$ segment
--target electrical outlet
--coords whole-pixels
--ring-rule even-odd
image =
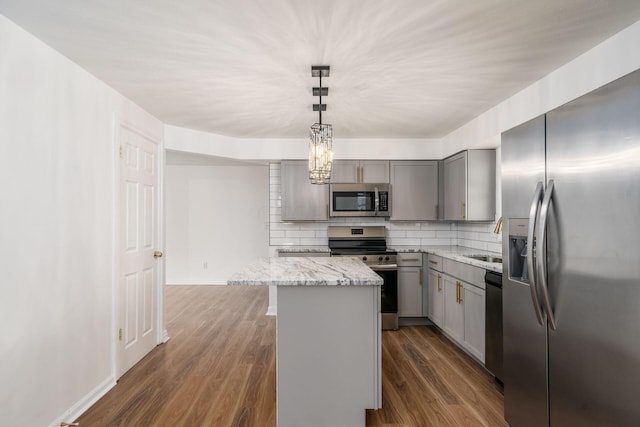
[[[208,263],[209,262],[205,261],[203,263],[203,268],[204,270],[208,269]]]

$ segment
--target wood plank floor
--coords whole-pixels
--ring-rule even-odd
[[[165,320],[171,340],[158,346],[120,379],[117,385],[77,420],[83,426],[251,426],[268,427],[276,425],[275,362],[275,318],[265,316],[268,304],[268,289],[264,287],[188,286],[166,286],[165,291]],[[502,393],[491,377],[468,356],[458,349],[433,327],[417,326],[383,332],[383,410],[367,411],[367,426],[491,426],[504,426]]]

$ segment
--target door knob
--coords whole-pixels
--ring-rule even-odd
[[[163,252],[159,251],[154,251],[154,255],[153,253],[154,258],[159,258],[163,256]]]

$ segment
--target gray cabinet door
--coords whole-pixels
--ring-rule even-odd
[[[281,216],[283,221],[328,221],[329,185],[323,185],[311,184],[308,174],[308,162],[303,160],[281,161]]]
[[[442,281],[444,290],[444,306],[443,327],[444,331],[448,333],[450,337],[458,343],[463,343],[464,337],[464,307],[458,297],[460,290],[460,282],[454,278],[445,274]]]
[[[438,220],[438,161],[391,161],[390,168],[392,195],[391,194],[392,213],[391,220],[403,221]]]
[[[389,161],[379,160],[366,161],[354,160],[337,160],[333,162],[331,178],[331,183],[389,183]]]
[[[470,150],[459,153],[444,160],[444,220],[491,221],[495,220],[495,195],[496,189],[495,170],[495,150]]]
[[[467,153],[463,152],[444,160],[444,220],[462,220],[466,219],[466,203],[467,159]]]
[[[373,160],[371,161],[360,161],[360,182],[365,183],[389,183],[389,161],[379,161]]]
[[[441,273],[432,269],[428,269],[428,312],[427,314],[433,323],[442,328],[444,327],[444,298],[443,277]]]
[[[398,317],[422,317],[422,267],[400,267],[398,270]]]
[[[331,182],[334,183],[358,183],[359,173],[359,162],[356,160],[335,160],[332,165]]]
[[[464,308],[464,344],[467,349],[471,353],[484,363],[485,357],[485,318],[486,314],[485,305],[485,290],[469,284],[462,282],[462,304]]]

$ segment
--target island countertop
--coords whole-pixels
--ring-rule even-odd
[[[356,257],[294,257],[292,258],[277,258],[261,259],[252,263],[239,272],[235,274],[227,281],[227,285],[260,285],[283,286],[383,286],[383,279]]]

